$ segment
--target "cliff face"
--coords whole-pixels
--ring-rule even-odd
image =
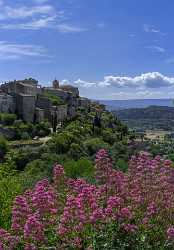
[[[1,85],[0,88],[1,92],[0,101],[0,111],[3,112],[17,113],[20,118],[27,122],[36,122],[46,120],[52,125],[53,121],[57,123],[62,122],[65,120],[74,118],[77,114],[78,107],[89,108],[90,102],[88,99],[79,97],[79,89],[69,85],[65,85],[61,86],[57,85],[55,87],[55,80],[53,83],[53,87],[49,87],[45,88],[39,85],[37,81],[32,78],[28,79],[10,82]],[[4,99],[6,103],[6,109],[4,109]]]

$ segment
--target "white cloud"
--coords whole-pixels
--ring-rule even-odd
[[[159,46],[151,45],[153,46],[147,46],[146,48],[151,50],[155,52],[161,53],[165,53],[167,51],[165,49]]]
[[[103,80],[97,81],[88,81],[80,79],[73,82],[67,80],[60,82],[65,84],[70,83],[78,87],[82,96],[88,97],[92,99],[111,99],[109,100],[118,99],[131,99],[154,98],[173,98],[174,94],[174,77],[170,77],[162,74],[158,72],[151,72],[147,73],[141,74],[134,76],[116,76],[112,75],[103,77]]]
[[[90,82],[84,81],[80,79],[79,79],[75,81],[74,80],[74,84],[78,86],[85,87],[85,88],[96,87],[98,84],[95,82]]]
[[[154,33],[161,35],[161,36],[165,36],[167,34],[162,32],[161,33],[160,29],[157,28],[153,25],[144,24],[143,27],[144,31],[147,33],[152,33],[156,34]]]
[[[32,17],[38,15],[52,15],[55,11],[53,7],[49,5],[43,5],[41,6],[36,6],[28,7],[24,6],[16,8],[11,7],[9,6],[5,6],[3,11],[1,11],[0,18],[1,20],[10,19],[24,19],[30,17]]]
[[[88,88],[96,86],[97,87],[103,88],[107,87],[120,89],[120,88],[131,89],[136,89],[143,90],[147,88],[150,89],[155,89],[169,87],[174,87],[174,77],[168,77],[158,72],[150,72],[133,77],[127,76],[105,76],[103,81],[94,82],[90,82],[79,79],[73,83],[81,87]]]
[[[4,5],[1,10],[0,17],[0,27],[1,29],[12,30],[38,30],[47,28],[48,29],[52,29],[56,30],[61,33],[77,33],[86,31],[87,29],[77,25],[72,25],[74,24],[65,22],[66,18],[63,10],[58,10],[54,7],[51,5],[47,4],[48,1],[44,0],[34,0],[32,1],[36,4],[35,5],[29,6],[19,6],[17,7]]]
[[[14,30],[12,29],[19,30],[17,29],[22,30],[38,30],[44,28],[50,28],[55,26],[53,25],[55,21],[56,17],[57,16],[51,16],[53,17],[39,18],[39,19],[28,22],[23,23],[9,24],[0,24],[0,27],[1,29]]]
[[[148,33],[160,33],[160,30],[156,28],[152,25],[150,25],[144,24],[144,31]]]
[[[56,26],[57,30],[63,33],[75,33],[87,31],[87,29],[73,25],[69,24],[61,23],[63,24],[59,24]]]
[[[46,50],[44,47],[37,45],[31,45],[21,44],[11,43],[4,41],[0,41],[0,60],[21,59],[19,58],[26,57],[48,57],[48,55]]]

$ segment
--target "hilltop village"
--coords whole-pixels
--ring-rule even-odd
[[[59,81],[55,79],[53,82],[51,87],[43,87],[39,84],[37,80],[30,78],[29,79],[19,80],[10,81],[0,85],[0,113],[15,113],[21,119],[26,122],[34,123],[33,122],[37,123],[47,120],[54,127],[59,123],[64,121],[72,119],[76,117],[77,111],[79,107],[83,107],[87,110],[90,106],[90,99],[80,97],[78,88],[74,87],[70,85],[60,85]]]

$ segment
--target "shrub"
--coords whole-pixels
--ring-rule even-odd
[[[9,162],[14,162],[16,166],[17,170],[24,170],[24,169],[27,164],[28,163],[40,157],[39,151],[36,150],[38,149],[27,147],[23,148],[21,148],[13,150],[10,150],[6,156],[6,161]]]
[[[28,132],[22,132],[21,135],[21,139],[23,140],[27,140],[31,139],[31,138]]]
[[[174,171],[170,160],[165,160],[159,157],[152,158],[148,153],[142,153],[136,157],[132,157],[129,163],[129,169],[127,173],[113,169],[112,166],[112,161],[105,150],[100,150],[97,154],[95,164],[95,176],[96,184],[90,184],[83,179],[68,179],[65,174],[64,169],[61,165],[55,165],[53,172],[53,180],[51,184],[46,178],[36,183],[35,187],[16,197],[13,203],[11,228],[8,232],[4,229],[0,229],[0,245],[2,249],[44,249],[49,247],[59,249],[125,249],[137,250],[142,249],[173,249],[174,235],[173,215],[174,207],[174,184],[173,175]]]
[[[116,162],[120,159],[119,158],[125,159],[123,160],[128,161],[129,155],[128,149],[126,144],[123,144],[123,142],[115,142],[113,146],[111,148],[111,155],[115,163],[118,163]]]
[[[113,144],[115,141],[115,136],[112,135],[114,135],[112,131],[113,130],[107,129],[106,131],[106,129],[102,131],[102,133],[103,141],[110,144],[110,145],[114,145]]]
[[[83,177],[88,178],[92,177],[94,173],[94,169],[92,164],[91,161],[86,158],[82,158],[77,161],[73,160],[70,160],[64,163],[65,168],[65,172],[67,176],[68,177],[72,178],[76,178]]]
[[[99,138],[91,138],[93,139],[89,139],[84,142],[84,144],[83,144],[86,151],[88,155],[92,156],[101,148],[103,148],[108,149],[109,147],[110,146],[101,139]]]
[[[68,152],[72,143],[75,142],[76,142],[77,138],[70,132],[65,132],[67,131],[57,134],[53,135],[53,138],[52,139],[48,144],[53,151],[59,154],[63,154]]]
[[[68,152],[68,156],[73,159],[77,160],[82,156],[84,155],[84,150],[83,152],[82,146],[76,143],[72,143]]]
[[[50,93],[44,93],[43,96],[47,97],[52,103],[53,105],[58,106],[64,104],[64,103],[61,98]]]
[[[119,158],[116,164],[116,168],[117,168],[122,171],[125,172],[127,172],[128,168],[128,164],[124,159],[120,158]]]
[[[8,143],[6,139],[4,137],[0,136],[0,159],[3,159],[8,150]]]
[[[0,120],[2,124],[7,125],[13,125],[14,122],[17,118],[18,117],[14,114],[5,113],[1,113],[0,116]]]
[[[34,130],[35,134],[35,135],[43,137],[49,135],[50,133],[50,127],[49,123],[45,121],[44,123],[44,121],[42,122],[41,122],[35,125],[35,132]]]

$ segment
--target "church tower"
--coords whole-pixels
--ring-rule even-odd
[[[55,79],[52,84],[54,89],[59,89],[60,84],[58,80],[56,79]]]

